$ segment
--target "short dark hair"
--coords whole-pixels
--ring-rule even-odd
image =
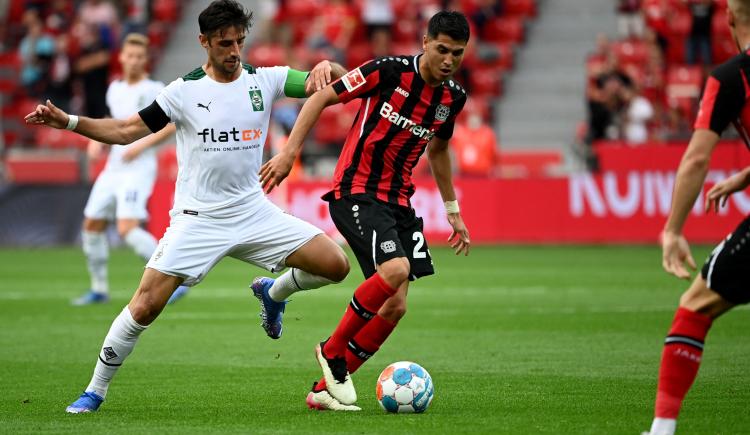
[[[198,20],[200,32],[210,38],[217,30],[221,33],[226,29],[232,27],[248,30],[252,24],[253,13],[248,11],[240,4],[234,0],[215,0],[205,9],[199,15]]]
[[[463,41],[468,42],[470,35],[469,25],[465,15],[463,13],[455,11],[440,11],[431,17],[428,24],[428,28],[427,32],[429,37],[433,39],[437,38],[440,33],[444,34],[457,41]]]

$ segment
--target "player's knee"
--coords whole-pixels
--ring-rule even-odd
[[[350,265],[347,257],[342,254],[332,261],[331,267],[329,270],[329,275],[327,278],[337,283],[343,281],[349,273],[350,269]]]
[[[392,287],[396,288],[408,280],[410,272],[410,266],[408,260],[405,258],[397,258],[392,260],[387,261],[380,265],[379,272],[385,281],[389,283]]]
[[[141,325],[147,326],[153,322],[158,316],[164,307],[157,302],[149,290],[141,286],[136,293],[136,295],[130,303],[129,307],[134,320]]]
[[[97,219],[93,219],[85,218],[82,227],[84,231],[91,232],[103,232],[105,228],[105,223]]]
[[[117,230],[120,237],[124,239],[127,235],[137,224],[138,223],[134,224],[130,222],[126,222],[118,221],[117,226]]]

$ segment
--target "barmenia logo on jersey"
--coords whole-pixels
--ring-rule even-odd
[[[264,106],[263,99],[261,91],[258,89],[254,89],[249,91],[249,95],[251,100],[252,106],[254,111],[264,111]]]
[[[427,128],[420,126],[413,121],[401,115],[393,110],[393,106],[386,102],[384,102],[380,109],[380,115],[392,123],[400,127],[409,131],[416,136],[426,139],[428,141],[434,137],[435,132]]]

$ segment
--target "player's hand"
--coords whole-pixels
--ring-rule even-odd
[[[306,83],[306,93],[311,94],[324,88],[331,82],[331,74],[332,68],[330,63],[327,59],[319,63],[310,71],[309,78]]]
[[[691,255],[690,248],[687,241],[683,235],[665,231],[661,234],[662,250],[662,264],[665,271],[682,279],[690,279],[690,273],[685,267],[685,262],[694,271],[697,267],[695,261]]]
[[[720,207],[725,207],[727,203],[729,196],[738,191],[740,191],[747,187],[748,183],[750,180],[746,171],[742,171],[714,185],[709,191],[706,196],[705,205],[705,209],[708,213],[712,210],[718,213]]]
[[[93,160],[97,159],[103,154],[104,144],[100,142],[94,140],[90,140],[87,147],[87,154],[89,159]]]
[[[42,125],[46,125],[54,128],[61,129],[65,128],[68,124],[69,117],[67,113],[58,108],[48,99],[44,105],[39,104],[34,111],[26,115],[24,119],[27,124]]]
[[[463,252],[465,256],[469,254],[470,243],[469,232],[461,217],[460,213],[451,213],[447,214],[448,221],[453,229],[453,230],[448,240],[452,249],[454,249],[456,256]]]
[[[268,194],[286,178],[290,172],[294,163],[295,157],[282,152],[278,154],[262,165],[259,174],[260,178],[259,180],[264,191]]]

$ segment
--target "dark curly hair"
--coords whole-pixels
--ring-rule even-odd
[[[227,29],[231,27],[247,30],[252,26],[253,13],[248,11],[240,4],[234,0],[215,0],[205,9],[199,15],[198,20],[200,32],[210,39],[218,30],[220,36]]]

